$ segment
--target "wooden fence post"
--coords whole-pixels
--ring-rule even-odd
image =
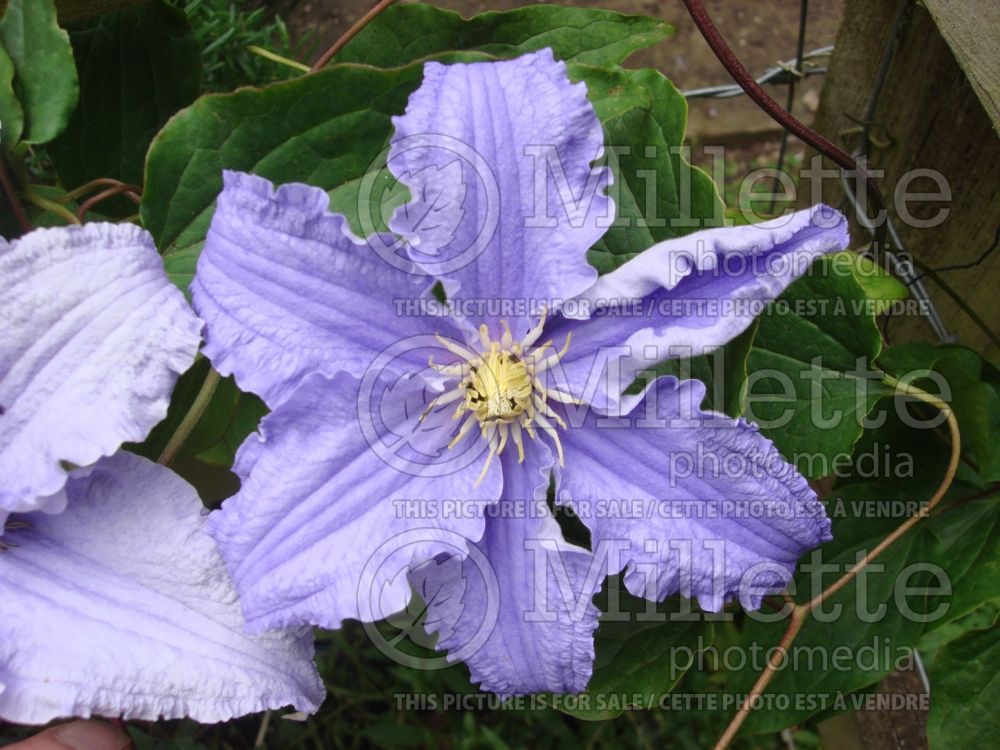
[[[905,3],[899,25],[900,0],[848,0],[815,123],[818,131],[850,150],[860,149],[867,125],[869,166],[885,173],[880,183],[907,251],[934,269],[974,262],[992,246],[1000,231],[1000,42],[1000,3],[990,0],[927,0]],[[1000,331],[1000,307],[997,297],[1000,280],[1000,248],[971,268],[942,271],[941,275],[995,333]],[[995,357],[1000,350],[933,281],[924,280],[948,330],[957,340]],[[925,319],[907,316],[892,321],[888,334],[891,341],[935,338]],[[944,176],[952,198],[900,205],[903,191],[933,193],[938,189],[926,169]],[[804,180],[802,202],[841,202],[843,192],[826,179],[822,195],[811,195]],[[869,122],[865,123],[886,45],[896,45]],[[856,248],[869,241],[868,233],[852,221],[852,235]],[[913,219],[927,223],[946,208],[948,217],[935,227],[913,227]]]

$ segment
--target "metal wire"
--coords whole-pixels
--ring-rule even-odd
[[[915,274],[912,264],[904,262],[900,259],[899,254],[907,254],[905,247],[887,211],[884,218],[895,252],[885,248],[881,249],[891,265],[895,274],[905,283],[910,290],[911,296],[921,303],[921,309],[926,311],[928,320],[940,340],[951,343],[957,339],[946,327],[921,278]],[[846,176],[842,174],[841,181],[844,193],[855,212],[858,222],[875,237],[875,229],[859,206],[857,198],[852,186]]]
[[[805,36],[808,14],[808,0],[800,0],[800,9],[795,70],[795,75],[800,77],[803,64]],[[783,171],[790,133],[787,129],[783,129],[780,143],[776,169],[779,174]],[[796,80],[794,76],[787,84],[786,110],[792,115],[795,101]],[[778,194],[778,189],[781,185],[780,180],[776,178],[776,187],[769,204],[768,213],[773,214]]]
[[[876,77],[872,87],[863,120],[860,151],[867,157],[871,144],[871,126],[873,125],[878,104],[882,95],[897,45],[913,4],[913,0],[900,0],[890,33],[886,40]]]
[[[975,260],[966,262],[957,263],[930,269],[933,273],[940,273],[958,270],[965,270],[973,268],[981,264],[995,251],[1000,247],[1000,226],[998,226],[992,242]],[[927,274],[924,272],[916,276],[916,280],[922,278]]]
[[[802,56],[803,65],[796,66],[796,59],[792,59],[778,62],[776,66],[770,67],[759,77],[755,79],[759,84],[778,85],[815,75],[826,74],[827,67],[806,66],[804,63],[817,58],[830,56],[834,48],[832,44],[812,50]],[[681,92],[686,98],[713,98],[720,99],[737,97],[745,94],[744,90],[737,84],[722,85],[685,90]],[[800,68],[800,76],[793,72]]]
[[[854,170],[865,176],[866,193],[877,212],[885,212],[885,223],[872,223],[859,209],[858,199],[844,171],[841,176],[845,196],[844,204],[850,203],[855,210],[858,222],[873,235],[872,251],[884,253],[895,272],[908,286],[940,340],[950,342],[957,339],[948,330],[922,282],[922,276],[933,271],[914,259],[912,263],[902,261],[901,256],[910,257],[889,214],[883,197],[867,168],[867,151],[870,144],[870,131],[898,42],[903,32],[914,0],[899,0],[891,32],[887,38],[868,100],[864,118],[861,122],[862,148],[850,155],[836,145],[800,123],[786,111],[782,113],[779,106],[761,87],[764,83],[788,85],[790,101],[795,83],[800,79],[813,75],[826,73],[828,69],[804,64],[810,60],[828,55],[834,50],[833,46],[821,47],[802,55],[807,12],[807,0],[800,0],[798,51],[795,61],[783,61],[768,69],[759,78],[754,78],[733,54],[719,34],[699,0],[685,0],[685,4],[708,42],[737,83],[682,91],[685,98],[732,98],[746,93],[786,129],[782,142],[782,152],[787,146],[787,131],[792,131],[846,170]],[[959,268],[981,262],[998,247],[996,241],[978,260],[971,264],[957,264]],[[963,308],[988,334],[989,330],[970,310]],[[919,266],[924,272],[916,275],[913,266]],[[886,327],[892,318],[886,315]]]

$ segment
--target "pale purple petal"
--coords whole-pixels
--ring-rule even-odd
[[[706,389],[700,382],[663,377],[647,393],[645,401],[626,418],[604,419],[591,410],[584,423],[563,433],[565,468],[558,471],[558,501],[571,505],[592,533],[592,548],[598,557],[609,556],[612,571],[627,562],[626,585],[632,593],[655,601],[677,592],[697,598],[706,609],[718,610],[726,600],[736,595],[747,608],[758,608],[764,594],[782,589],[791,577],[798,557],[830,538],[830,522],[823,507],[803,477],[782,458],[771,442],[745,421],[701,412],[698,407]]]
[[[0,529],[7,512],[59,511],[66,500],[61,491],[67,477],[65,464],[85,466],[115,452],[124,441],[143,441],[150,429],[164,418],[177,375],[190,367],[199,346],[201,325],[177,288],[170,283],[149,234],[132,224],[89,223],[83,226],[36,230],[0,249],[0,278],[4,287],[0,302]]]
[[[587,550],[566,543],[545,502],[553,460],[548,448],[536,441],[526,446],[526,462],[518,465],[514,451],[503,453],[504,481],[503,500],[490,511],[484,537],[466,558],[441,556],[416,568],[409,578],[427,604],[426,628],[440,637],[436,648],[447,651],[449,661],[466,661],[473,681],[484,689],[504,696],[539,692],[574,693],[584,691],[592,673],[594,654],[593,634],[598,624],[599,611],[591,600],[607,575]]]
[[[421,87],[411,96],[405,114],[396,118],[388,167],[410,190],[412,202],[397,212],[389,226],[409,242],[412,256],[424,269],[443,280],[450,299],[490,301],[493,306],[476,321],[492,324],[507,317],[519,337],[531,326],[531,310],[525,306],[501,310],[499,303],[539,306],[553,300],[557,302],[583,292],[597,276],[586,260],[586,251],[602,236],[613,219],[614,204],[604,194],[611,172],[590,165],[603,154],[603,132],[582,83],[570,84],[564,63],[555,61],[549,49],[506,61],[447,65],[427,62]]]
[[[774,299],[821,255],[844,249],[849,242],[846,219],[838,212],[821,205],[757,225],[711,229],[659,243],[599,280],[565,308],[574,319],[562,318],[552,323],[549,334],[559,341],[573,330],[573,345],[551,377],[564,388],[601,409],[628,411],[635,399],[618,404],[620,393],[635,380],[637,373],[665,359],[698,356],[723,345],[746,329],[760,313],[765,303]]]
[[[449,331],[448,321],[413,314],[404,305],[424,298],[432,282],[382,260],[372,247],[352,235],[343,216],[328,212],[329,196],[321,189],[301,184],[285,184],[276,189],[266,179],[243,173],[227,172],[192,287],[195,308],[206,322],[205,353],[220,373],[234,375],[241,388],[259,394],[272,408],[286,398],[311,371],[333,375],[342,370],[360,374],[382,350],[408,336]]]
[[[189,717],[202,722],[218,722],[249,713],[291,705],[302,711],[315,712],[325,693],[313,663],[312,637],[308,634],[269,633],[258,637],[247,636],[236,594],[212,540],[204,533],[202,507],[194,488],[167,469],[132,454],[120,452],[67,481],[68,509],[60,515],[29,514],[16,519],[31,526],[10,531],[3,541],[15,545],[0,554],[0,600],[4,601],[0,630],[0,718],[17,723],[41,724],[60,717],[100,715],[149,720]]]
[[[384,383],[386,390],[372,397],[368,384],[343,372],[331,379],[318,375],[309,376],[293,395],[262,421],[260,435],[252,435],[240,449],[234,469],[242,479],[241,491],[210,517],[210,525],[238,589],[252,630],[308,623],[336,629],[344,618],[376,619],[379,612],[403,610],[410,596],[405,574],[410,564],[465,547],[465,540],[477,540],[483,535],[483,508],[498,499],[503,481],[498,462],[493,462],[479,487],[474,486],[486,460],[486,444],[475,430],[450,449],[446,448],[456,428],[451,407],[438,408],[419,420],[431,392],[419,378]]]

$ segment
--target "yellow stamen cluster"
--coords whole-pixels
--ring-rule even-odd
[[[458,362],[447,365],[430,364],[438,373],[457,378],[457,384],[430,403],[425,415],[437,406],[459,401],[453,417],[456,421],[465,418],[448,448],[453,447],[477,425],[489,446],[487,459],[475,486],[481,483],[494,457],[501,454],[509,441],[513,442],[518,452],[518,462],[524,462],[523,432],[534,440],[540,430],[551,437],[557,449],[560,465],[563,465],[563,451],[556,427],[566,428],[565,422],[551,407],[549,402],[579,403],[572,395],[559,390],[546,387],[541,375],[563,358],[570,345],[570,334],[559,351],[550,351],[553,341],[534,346],[541,334],[545,319],[545,315],[521,340],[514,340],[509,324],[502,320],[503,331],[499,340],[491,339],[486,325],[480,326],[479,352],[439,336],[438,340],[447,350],[460,358]]]

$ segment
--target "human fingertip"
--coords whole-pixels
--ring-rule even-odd
[[[120,729],[110,724],[104,722],[91,720],[79,720],[58,726],[52,730],[52,737],[64,746],[70,750],[123,750],[131,745],[131,740],[127,734]]]

